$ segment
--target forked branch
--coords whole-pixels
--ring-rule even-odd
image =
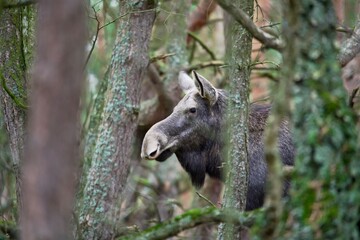
[[[217,3],[228,13],[238,22],[252,34],[255,39],[256,39],[266,46],[266,47],[275,49],[280,51],[284,48],[284,43],[279,39],[278,39],[264,31],[255,25],[251,18],[242,10],[238,8],[236,8],[233,4],[226,0],[217,0]]]

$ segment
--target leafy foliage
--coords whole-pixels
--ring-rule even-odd
[[[300,12],[299,27],[297,33],[300,40],[298,42],[299,52],[295,74],[297,82],[294,88],[294,130],[297,153],[296,174],[293,180],[292,193],[291,199],[287,205],[287,214],[284,233],[291,231],[292,239],[356,239],[360,238],[358,226],[360,207],[360,194],[358,190],[360,186],[360,160],[359,149],[357,141],[356,118],[346,101],[347,95],[343,88],[336,56],[337,52],[333,42],[335,35],[335,17],[330,1],[314,1],[308,0],[299,2]]]

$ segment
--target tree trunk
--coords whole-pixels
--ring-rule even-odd
[[[23,155],[24,138],[25,132],[24,128],[26,101],[26,61],[24,55],[22,25],[21,9],[2,9],[0,15],[0,80],[1,84],[0,91],[0,98],[3,114],[8,135],[13,167],[14,169],[16,179],[17,199],[20,207],[20,198],[21,186],[19,166]]]
[[[108,81],[108,86],[105,95],[104,108],[91,165],[87,178],[80,216],[81,231],[83,239],[111,239],[115,237],[119,226],[121,194],[125,186],[129,170],[132,146],[134,139],[139,109],[140,91],[140,85],[148,64],[147,50],[153,23],[155,17],[154,2],[146,0],[138,1],[134,4],[131,0],[126,1],[120,1],[120,15],[129,14],[120,19],[118,32],[112,57]]]
[[[74,202],[76,173],[79,154],[79,141],[78,137],[80,96],[83,80],[83,73],[85,38],[85,8],[82,1],[78,0],[50,1],[43,1],[38,2],[37,39],[36,58],[33,76],[33,88],[30,96],[31,104],[28,127],[29,136],[26,142],[23,170],[23,201],[24,205],[21,212],[21,239],[71,239],[72,232],[70,223]]]
[[[226,45],[226,53],[227,65],[229,66],[228,73],[228,78],[230,82],[228,124],[227,140],[226,155],[226,168],[227,172],[226,177],[226,185],[224,195],[223,208],[235,208],[242,211],[245,210],[247,193],[249,171],[247,145],[248,139],[248,115],[249,93],[250,66],[251,62],[252,36],[248,31],[229,16],[227,16],[225,33]],[[218,239],[241,239],[241,233],[237,228],[230,224],[226,224],[220,226]],[[232,2],[235,6],[240,8],[250,16],[253,16],[253,0],[240,0]]]

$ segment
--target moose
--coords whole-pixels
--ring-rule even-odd
[[[208,80],[193,70],[194,80],[184,72],[179,73],[179,83],[185,95],[175,107],[171,115],[151,127],[144,137],[141,152],[141,158],[149,160],[156,160],[161,162],[167,159],[174,153],[182,166],[190,176],[192,183],[195,187],[202,187],[207,173],[210,177],[223,180],[222,167],[224,159],[222,155],[225,140],[223,135],[226,127],[225,120],[228,96],[225,90],[215,88]],[[246,210],[252,210],[262,206],[264,199],[267,170],[264,151],[264,132],[266,125],[267,118],[271,109],[271,105],[251,104],[249,108],[249,122],[248,126],[249,134],[248,144],[249,162],[249,177]],[[283,121],[280,127],[278,139],[278,146],[281,159],[284,165],[293,165],[295,152],[291,134],[287,121]],[[285,180],[284,189],[284,195],[289,187],[289,182]]]

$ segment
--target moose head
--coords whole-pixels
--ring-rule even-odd
[[[220,149],[222,145],[222,138],[220,137],[223,113],[226,104],[223,90],[216,89],[210,82],[198,73],[193,72],[195,81],[184,72],[179,72],[179,83],[185,95],[173,110],[172,114],[165,119],[157,123],[147,132],[143,141],[141,156],[142,158],[150,160],[164,161],[175,153],[181,164],[189,174],[194,185],[198,187],[203,185],[206,173],[211,176],[219,178],[221,173]]]
[[[174,109],[172,114],[165,119],[152,126],[146,134],[143,141],[141,153],[141,158],[151,160],[166,161],[174,152],[180,163],[190,176],[193,184],[197,187],[201,187],[204,183],[206,174],[215,178],[222,179],[222,154],[224,145],[225,133],[227,133],[224,119],[227,107],[227,96],[224,90],[217,89],[207,80],[196,72],[193,72],[194,81],[185,72],[180,72],[179,77],[179,83],[185,94]],[[267,170],[264,151],[264,131],[266,123],[271,107],[270,105],[263,105],[251,104],[249,111],[248,131],[249,179],[248,187],[247,204],[246,209],[249,210],[260,207],[263,203]],[[279,152],[283,163],[287,165],[293,165],[294,161],[294,148],[291,134],[289,130],[287,121],[282,121],[280,128],[278,142]],[[286,193],[289,186],[289,182],[285,182],[284,193]]]

